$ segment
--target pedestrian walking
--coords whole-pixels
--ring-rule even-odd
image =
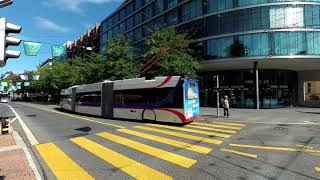
[[[224,115],[225,117],[229,117],[229,99],[227,95],[225,95],[223,101],[222,99],[222,104],[224,111]]]

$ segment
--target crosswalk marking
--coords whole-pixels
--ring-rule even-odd
[[[197,126],[190,124],[192,125],[187,125],[186,127],[194,128],[199,129],[209,130],[214,131],[220,132],[231,133],[233,134],[238,133],[236,131],[228,130],[221,129],[211,128],[199,126]]]
[[[212,139],[196,136],[186,134],[175,132],[164,130],[149,127],[139,126],[134,126],[134,128],[140,129],[153,132],[157,132],[160,133],[177,137],[188,139],[196,141],[200,141],[212,144],[218,145],[223,143],[223,141],[219,140]]]
[[[217,121],[218,122],[213,122],[213,124],[220,124],[225,125],[236,126],[245,127],[246,125],[245,124],[231,123],[227,122]]]
[[[120,169],[124,172],[133,177],[137,179],[145,180],[152,179],[170,180],[173,179],[173,178],[154,169],[140,163],[121,154],[107,148],[86,138],[82,137],[77,138],[71,139],[71,141],[83,148],[102,159],[112,165]]]
[[[197,162],[196,160],[189,158],[176,154],[166,151],[135,141],[125,138],[112,134],[104,132],[102,133],[96,134],[101,137],[109,140],[123,145],[134,149],[141,152],[148,154],[167,161],[186,168],[189,168]]]
[[[253,158],[257,158],[257,155],[255,154],[245,153],[240,151],[229,149],[225,149],[223,148],[219,150],[222,150],[220,151],[232,153],[240,155],[249,157]]]
[[[204,147],[187,143],[179,141],[173,140],[166,138],[145,133],[143,133],[127,129],[120,129],[117,131],[121,132],[136,136],[151,140],[162,143],[185,149],[199,153],[206,154],[207,154],[213,150],[205,147]]]
[[[59,148],[54,144],[52,143],[49,143],[45,144],[37,145],[36,148],[39,153],[53,173],[57,178],[57,179],[62,180],[64,179],[69,180],[73,179],[77,180],[80,179],[84,179],[89,180],[94,178],[92,177],[76,163],[70,158]]]
[[[224,125],[219,125],[213,124],[201,123],[193,122],[195,123],[191,123],[191,125],[199,125],[212,127],[217,128],[230,129],[235,130],[239,130],[243,128],[241,127],[236,127],[232,126],[228,125],[230,126]]]
[[[147,124],[145,125],[156,127],[160,127],[174,130],[178,130],[182,131],[195,133],[199,134],[203,134],[206,135],[219,137],[226,138],[230,138],[231,136],[232,135],[228,135],[219,133],[203,131],[197,130],[186,128],[180,127],[168,126],[156,124]]]

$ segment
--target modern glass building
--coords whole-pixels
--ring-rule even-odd
[[[306,0],[302,1],[292,0],[127,0],[116,10],[101,23],[100,49],[108,48],[105,42],[119,34],[123,34],[136,43],[135,47],[142,47],[142,39],[149,35],[151,28],[155,26],[161,27],[171,25],[176,25],[178,31],[187,33],[192,40],[191,47],[203,50],[205,60],[201,62],[201,69],[199,73],[201,88],[202,106],[213,106],[216,100],[214,75],[219,75],[220,79],[221,94],[230,96],[232,107],[253,108],[259,106],[263,108],[274,108],[300,105],[307,106],[320,107],[320,0]],[[260,92],[257,94],[257,87]]]

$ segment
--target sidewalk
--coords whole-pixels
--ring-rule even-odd
[[[230,118],[223,118],[223,109],[220,109],[220,115],[219,120],[236,122],[253,123],[320,123],[320,108],[312,108],[294,107],[292,108],[268,109],[262,109],[258,110],[254,109],[235,109],[231,108],[229,112],[230,112]],[[215,108],[201,107],[201,120],[217,120],[217,109]]]
[[[18,179],[27,180],[42,179],[39,173],[36,168],[31,156],[25,144],[17,132],[14,131],[10,134],[0,135],[0,179],[7,179],[14,180]]]

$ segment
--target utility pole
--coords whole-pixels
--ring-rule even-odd
[[[259,73],[258,66],[258,62],[254,62],[254,66],[256,78],[256,109],[258,110],[260,109],[260,105],[259,90]]]
[[[217,75],[213,77],[216,79],[217,96],[217,103],[216,101],[217,105],[217,117],[218,119],[220,115],[219,114],[220,99],[219,86],[219,76]]]

